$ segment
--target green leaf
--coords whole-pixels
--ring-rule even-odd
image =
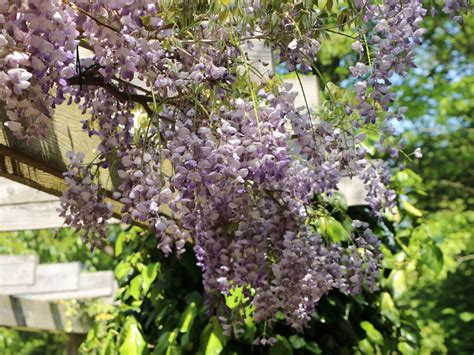
[[[291,345],[287,339],[284,336],[278,335],[276,337],[278,341],[269,350],[269,354],[272,355],[292,355],[293,353],[293,349]]]
[[[322,351],[316,342],[312,341],[308,341],[307,343],[306,341],[305,349],[314,354],[322,354]]]
[[[404,355],[411,355],[416,353],[414,348],[409,345],[408,343],[404,342],[399,342],[397,346],[398,350]]]
[[[209,355],[220,354],[223,350],[227,341],[227,339],[223,334],[222,328],[219,323],[216,317],[212,317],[209,321],[210,322],[204,329],[201,334],[201,340],[200,353],[204,353],[205,355]]]
[[[143,269],[141,273],[142,277],[142,293],[145,294],[147,293],[151,285],[156,278],[158,274],[158,272],[160,268],[160,264],[158,263],[154,263],[147,265],[147,267]]]
[[[367,321],[363,321],[360,325],[362,329],[364,329],[366,333],[369,340],[373,343],[383,346],[384,342],[383,336],[382,335],[371,323]]]
[[[306,343],[305,339],[297,335],[293,335],[289,337],[289,340],[294,349],[298,349],[303,348],[306,344]]]
[[[439,247],[437,247],[434,243],[430,243],[432,244],[423,247],[421,253],[421,261],[429,268],[435,272],[435,274],[439,274],[443,268],[443,254]]]
[[[229,295],[225,295],[225,299],[227,307],[232,310],[233,309],[247,302],[249,300],[244,295],[243,291],[243,287],[239,286],[241,287],[236,287],[232,289],[229,291]]]
[[[180,347],[177,345],[172,345],[167,348],[166,355],[178,355],[182,354]]]
[[[349,240],[349,234],[342,224],[333,217],[320,217],[318,221],[319,223],[319,232],[330,237],[331,241],[338,242]]]
[[[129,292],[130,296],[134,298],[135,300],[139,300],[141,298],[142,280],[142,275],[138,275],[134,277],[130,283]]]
[[[180,323],[180,327],[179,332],[184,333],[188,332],[192,325],[195,317],[197,314],[197,310],[196,303],[193,302],[188,306],[186,310],[182,313]]]
[[[221,353],[224,348],[222,342],[214,331],[213,330],[210,334],[208,341],[206,346],[205,355],[216,355]]]
[[[471,321],[474,320],[474,313],[465,311],[459,314],[459,318],[464,322],[466,322],[466,323]]]
[[[328,12],[332,12],[331,11],[333,7],[333,0],[327,0],[325,7]]]
[[[143,268],[140,274],[135,276],[131,281],[129,286],[128,291],[131,297],[138,301],[139,300],[148,293],[149,289],[153,282],[156,278],[160,267],[160,263],[152,263]]]
[[[127,234],[124,232],[120,232],[115,242],[115,255],[116,257],[120,256],[123,250],[123,247],[127,237]]]
[[[177,331],[175,330],[171,332],[169,331],[164,332],[159,338],[154,351],[154,354],[158,355],[164,354],[168,354],[168,349],[173,346],[176,345],[175,343],[177,336]]]
[[[410,214],[416,216],[416,217],[420,217],[424,214],[422,212],[406,200],[403,200],[402,203],[403,208]]]
[[[130,263],[122,261],[116,267],[114,272],[116,277],[119,281],[123,279],[127,276],[133,272],[133,268]]]
[[[388,292],[383,292],[381,295],[381,314],[398,326],[400,323],[400,315],[398,310],[395,306],[394,302],[391,296]]]
[[[404,271],[402,270],[393,270],[390,276],[393,290],[393,294],[396,299],[400,298],[406,291],[407,289],[406,277]]]
[[[363,339],[364,340],[359,341],[358,346],[359,350],[364,354],[374,354],[374,350],[371,344],[368,340],[367,338]]]
[[[146,342],[142,335],[139,325],[135,318],[130,316],[127,319],[122,329],[121,334],[124,334],[123,340],[119,348],[119,354],[125,354],[123,355],[134,354],[142,354],[146,347]]]

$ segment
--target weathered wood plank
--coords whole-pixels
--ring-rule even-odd
[[[9,296],[1,295],[0,296],[0,325],[5,326],[13,327],[18,325],[22,322],[17,322],[17,320],[15,317],[15,313]]]
[[[341,181],[338,185],[340,192],[345,196],[348,206],[362,206],[368,204],[365,199],[367,195],[367,191],[365,190],[365,186],[363,182],[360,178],[356,177],[342,177]]]
[[[29,295],[28,294],[20,296],[23,298],[38,300],[50,301],[72,299],[87,299],[107,297],[114,296],[116,291],[116,283],[113,271],[100,271],[102,272],[80,273],[79,278],[79,286],[78,290],[72,291],[42,293]]]
[[[29,188],[28,187],[5,178],[0,177],[0,206],[29,203],[33,203],[53,201],[57,201],[57,197],[54,196],[35,189]],[[1,218],[1,212],[0,215]]]
[[[5,178],[0,177],[0,232],[7,231],[28,230],[58,228],[65,226],[63,218],[59,216],[58,210],[59,204],[59,197],[48,194]],[[112,218],[108,223],[119,223],[117,219]]]
[[[249,60],[250,72],[251,80],[259,82],[261,77],[267,79],[274,71],[274,63],[272,51],[269,47],[264,45],[264,40],[254,39],[245,43],[242,48],[247,54]]]
[[[90,324],[81,312],[74,314],[67,309],[67,305],[34,300],[22,299],[11,296],[4,296],[0,295],[0,325],[15,328],[29,330],[43,330],[57,332],[77,333],[82,334],[87,332],[90,327]]]
[[[43,301],[39,301],[24,299],[19,299],[20,301],[27,328],[34,328],[46,330],[58,330],[70,333],[86,333],[89,327],[81,322],[82,314],[72,315],[73,312],[67,310],[67,306],[63,304],[59,304]]]
[[[309,108],[313,109],[321,105],[319,82],[316,76],[312,75],[304,75],[300,74],[301,86],[298,78],[289,78],[282,80],[286,83],[291,83],[293,86],[291,91],[298,94],[295,99],[295,107],[306,107],[306,103],[307,102]],[[305,101],[305,95],[306,97],[306,102]]]
[[[93,148],[97,146],[97,139],[89,138],[87,134],[82,131],[82,124],[80,121],[86,117],[82,115],[77,105],[59,105],[55,110],[51,127],[44,140],[33,139],[29,142],[22,140],[15,139],[9,130],[1,124],[0,133],[0,143],[16,150],[17,152],[25,154],[40,162],[42,162],[59,171],[64,171],[67,166],[66,152],[70,151],[83,152],[86,156],[85,161],[90,161],[94,158],[96,154]],[[7,121],[2,107],[0,110],[0,121]]]
[[[35,280],[36,265],[38,264],[38,257],[34,255],[14,256],[6,255],[0,255],[0,288],[3,286],[32,285]],[[0,221],[2,217],[0,206]]]
[[[0,176],[20,183],[42,191],[56,196],[60,196],[67,186],[62,176],[62,171],[59,170],[39,161],[37,161],[31,156],[18,152],[14,149],[0,144]]]
[[[80,264],[77,262],[73,262],[69,263],[41,264],[36,266],[35,283],[31,285],[5,286],[0,286],[0,294],[7,295],[15,295],[39,293],[57,292],[77,290],[79,287],[79,282]]]
[[[33,138],[30,142],[16,139],[4,124],[7,120],[3,106],[0,102],[0,146],[2,146],[10,148],[21,156],[29,158],[34,163],[36,168],[44,171],[57,177],[62,178],[62,173],[66,170],[68,162],[66,155],[68,151],[81,152],[85,154],[84,162],[89,164],[97,155],[97,147],[100,141],[96,136],[90,137],[82,130],[82,125],[81,121],[88,117],[82,114],[77,105],[60,105],[56,107],[51,126],[44,140],[41,140]],[[107,189],[111,189],[119,183],[117,174],[114,172],[109,174],[109,170],[104,170],[101,174],[100,179],[102,183]],[[48,182],[56,185],[57,181],[51,178]],[[0,148],[0,155],[5,155],[5,153]],[[0,156],[0,169],[2,164]],[[48,189],[52,186],[46,186]],[[3,176],[0,171],[0,176]]]
[[[61,196],[63,191],[68,188],[62,176],[62,172],[57,169],[50,166],[45,163],[38,161],[27,155],[19,152],[9,147],[0,144],[0,177],[4,177],[19,183],[55,196]],[[120,220],[121,216],[122,204],[108,197],[107,202],[111,203],[113,211],[113,216]]]
[[[60,217],[57,211],[59,204],[59,200],[54,201],[8,205],[0,206],[0,232],[7,231],[33,230],[46,229],[65,227],[64,218]]]
[[[27,263],[31,263],[38,264],[38,256],[36,255],[0,255],[0,267],[4,264],[14,264]]]

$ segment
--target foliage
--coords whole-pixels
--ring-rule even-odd
[[[0,233],[0,254],[13,254],[17,255],[30,254],[38,255],[40,263],[54,263],[72,261],[80,261],[82,269],[88,271],[108,270],[113,263],[113,254],[110,246],[105,245],[103,250],[95,250],[91,252],[84,244],[73,229],[67,228],[62,228],[55,232],[48,230],[31,231],[9,232]],[[113,229],[108,237],[113,238]]]
[[[443,269],[437,277],[429,274],[413,288],[409,296],[412,300],[409,304],[411,316],[421,322],[425,319],[433,319],[432,328],[428,333],[444,337],[446,346],[452,354],[471,354],[473,350],[471,336],[473,332],[472,312],[474,308],[471,300],[464,295],[472,294],[472,257],[474,253],[472,225],[473,217],[473,144],[473,90],[472,80],[474,53],[468,42],[474,28],[474,18],[466,17],[462,26],[452,22],[427,19],[427,40],[420,53],[420,65],[403,84],[399,85],[399,99],[408,109],[402,132],[408,151],[422,146],[423,158],[408,165],[422,176],[424,194],[416,195],[416,206],[423,210],[427,228],[418,228],[415,223],[413,232],[417,237],[429,234],[443,253]],[[409,241],[413,236],[403,238]],[[426,263],[428,268],[434,268]]]
[[[46,354],[57,355],[61,355],[65,354],[65,347],[67,340],[67,336],[64,334],[54,334],[45,332],[41,333],[33,332],[22,332],[6,328],[0,327],[0,353],[7,355],[12,355],[16,354],[21,355],[41,355]]]

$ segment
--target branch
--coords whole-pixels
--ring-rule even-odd
[[[153,102],[153,98],[145,95],[136,94],[124,92],[118,89],[117,87],[110,83],[106,83],[103,77],[97,76],[84,76],[77,75],[67,80],[69,85],[84,85],[101,87],[107,90],[110,94],[116,98],[121,102],[135,102],[141,105],[149,116],[153,116],[153,111],[148,104],[149,103]],[[173,124],[173,120],[165,117],[161,117],[159,118],[169,122]]]
[[[94,16],[88,12],[76,5],[77,4],[72,3],[68,0],[63,0],[64,3],[72,8],[78,12],[81,13],[90,18],[97,23],[97,24],[107,28],[118,34],[120,34],[120,30],[119,30],[99,19]]]
[[[474,254],[469,254],[471,255],[467,255],[459,257],[456,261],[458,267],[461,264],[466,261],[474,260]]]

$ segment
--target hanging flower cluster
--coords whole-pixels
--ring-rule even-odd
[[[80,153],[76,154],[68,151],[68,157],[70,160],[69,170],[64,175],[68,188],[60,199],[60,216],[64,217],[65,221],[68,225],[74,226],[77,230],[83,232],[83,240],[87,243],[94,245],[102,240],[96,236],[105,238],[108,224],[108,220],[112,217],[112,207],[110,203],[105,202],[105,191],[100,184],[95,183],[87,167],[83,164],[84,154]]]
[[[68,224],[84,231],[87,240],[103,236],[112,211],[107,199],[111,198],[122,205],[123,222],[147,225],[157,236],[157,245],[166,255],[172,252],[183,253],[186,243],[192,244],[202,273],[209,311],[219,314],[228,331],[243,321],[230,312],[223,297],[239,287],[244,289],[254,312],[254,320],[270,325],[282,319],[298,330],[305,326],[319,299],[334,288],[355,296],[365,286],[374,291],[381,257],[378,240],[365,223],[355,221],[349,240],[344,246],[324,238],[306,221],[315,214],[318,198],[333,195],[343,175],[359,176],[367,186],[367,201],[378,219],[394,204],[394,193],[388,189],[388,168],[381,162],[369,162],[362,144],[365,135],[354,133],[356,128],[374,121],[380,109],[389,110],[394,98],[389,90],[392,73],[404,74],[413,64],[413,48],[421,43],[423,31],[419,24],[426,11],[418,0],[386,1],[381,5],[355,2],[354,26],[362,18],[372,25],[367,34],[370,53],[365,53],[365,45],[358,41],[352,47],[370,58],[369,66],[361,62],[350,69],[360,80],[355,86],[361,122],[339,109],[345,105],[335,103],[332,113],[338,117],[337,124],[316,120],[313,112],[295,106],[291,88],[271,80],[253,84],[250,80],[248,61],[240,46],[240,37],[266,38],[279,52],[279,61],[291,70],[310,71],[319,49],[318,33],[326,26],[318,9],[283,1],[276,5],[250,1],[238,17],[228,17],[229,11],[213,16],[196,16],[179,1],[159,2],[148,0],[11,1],[0,1],[0,99],[6,102],[7,125],[18,138],[45,138],[55,105],[65,102],[79,104],[84,113],[83,127],[88,134],[100,139],[95,162],[85,165],[80,155],[71,155],[71,164],[65,175],[68,188],[61,200],[61,214]],[[117,189],[108,194],[98,182],[96,171],[109,168],[121,179]],[[173,20],[163,14],[179,12],[189,14]],[[134,118],[140,109],[144,117]]]
[[[357,108],[361,116],[365,119],[366,123],[375,123],[380,108],[386,111],[390,109],[396,95],[390,91],[391,79],[394,73],[405,77],[409,68],[415,67],[414,60],[414,49],[421,44],[424,29],[420,27],[423,18],[427,11],[423,8],[421,0],[416,1],[410,0],[397,1],[393,0],[387,0],[381,5],[377,4],[371,5],[367,4],[364,19],[374,26],[366,36],[366,29],[360,29],[361,40],[356,41],[352,47],[359,52],[361,57],[367,56],[367,64],[360,62],[350,68],[352,75],[361,79],[355,84],[355,88],[359,102]],[[394,115],[400,118],[403,113],[403,109]]]
[[[48,131],[54,106],[64,101],[64,95],[71,90],[64,79],[75,74],[74,65],[78,32],[75,21],[78,14],[71,8],[63,4],[62,0],[52,1],[0,1],[0,50],[1,54],[0,75],[0,99],[6,102],[6,113],[9,120],[6,124],[17,138],[44,138]]]

